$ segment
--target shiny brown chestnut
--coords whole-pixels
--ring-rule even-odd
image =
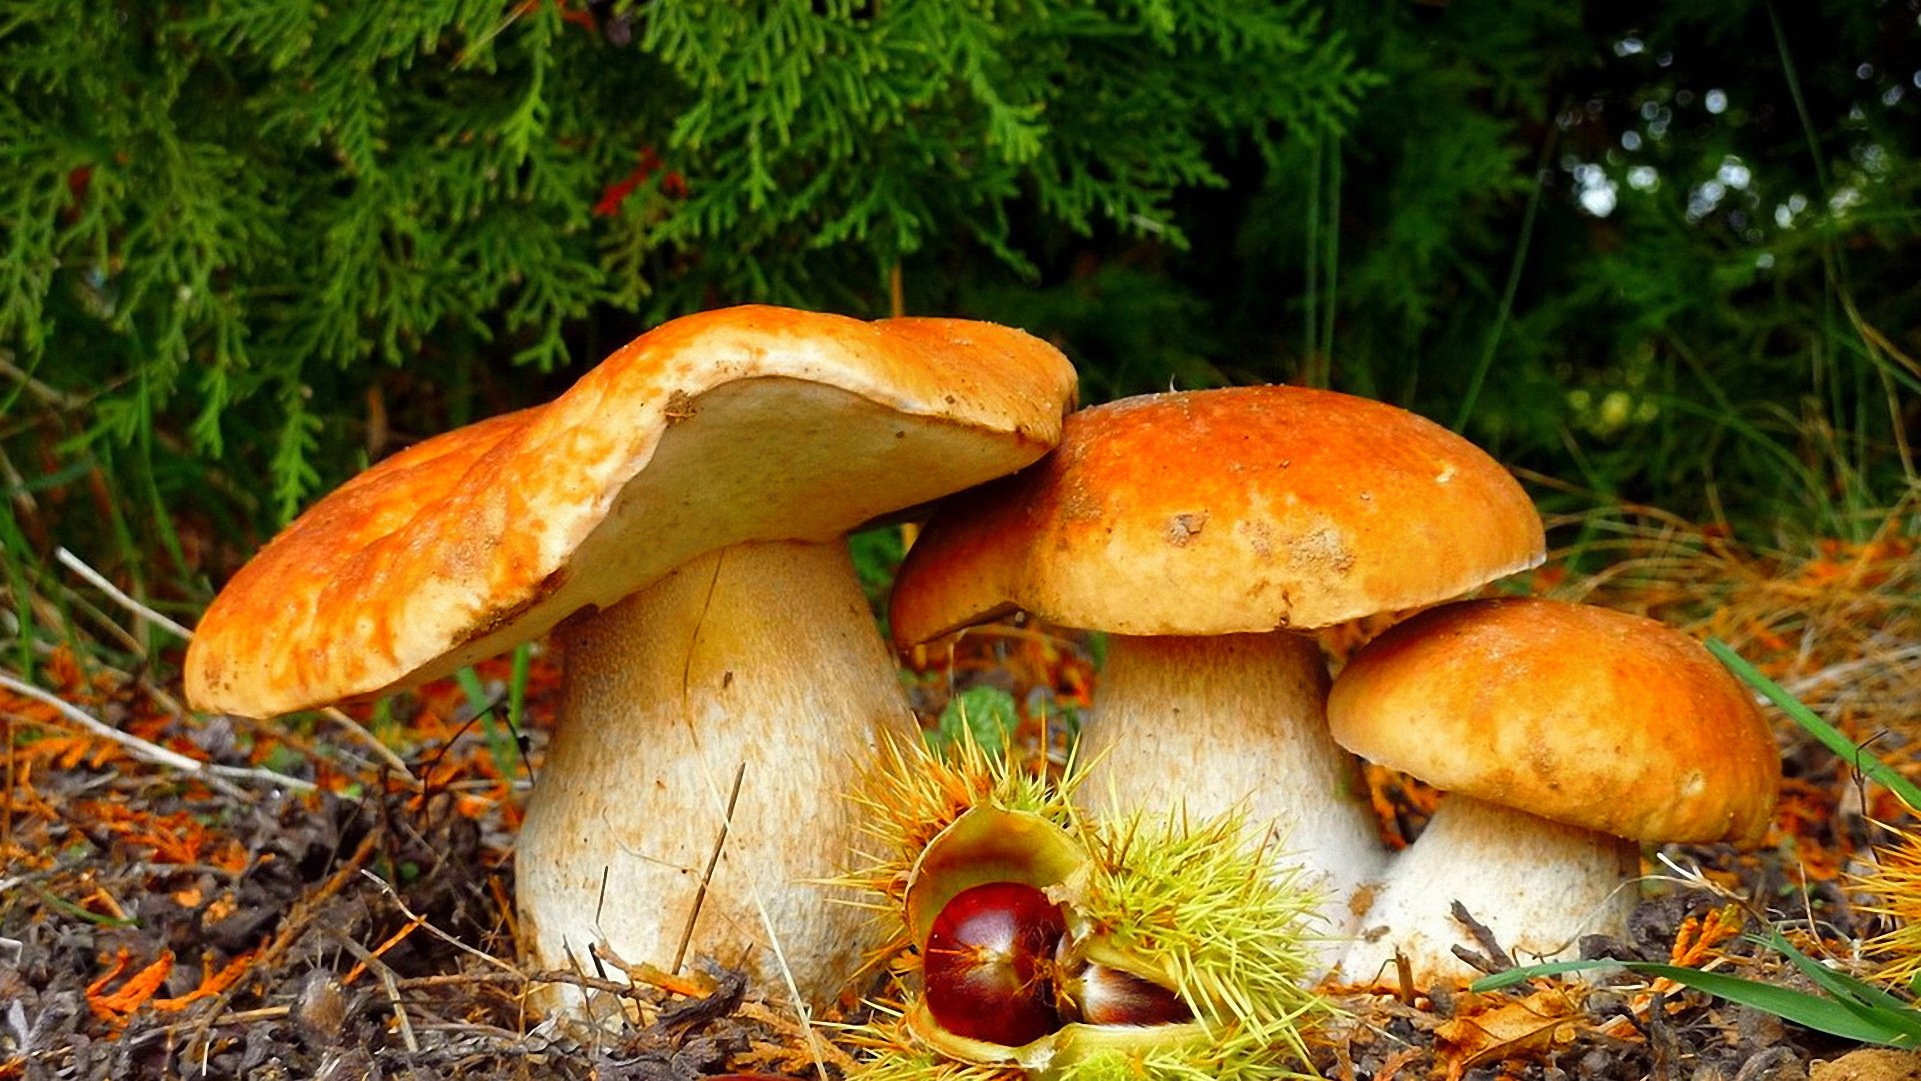
[[[1119,1026],[1143,1026],[1181,1024],[1195,1020],[1193,1012],[1174,990],[1123,969],[1095,962],[1072,963],[1063,961],[1056,970],[1058,1008],[1066,1018],[1096,1025]]]
[[[922,960],[926,1005],[939,1025],[955,1035],[1005,1046],[1022,1046],[1058,1029],[1062,1020],[1055,1006],[1051,975],[1053,956],[1066,930],[1064,912],[1037,887],[1015,882],[989,882],[957,893],[938,913],[927,937]]]

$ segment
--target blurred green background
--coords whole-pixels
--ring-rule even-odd
[[[695,309],[759,300],[879,317],[893,308],[1013,322],[1060,344],[1083,372],[1083,400],[1232,383],[1298,381],[1389,399],[1459,429],[1525,474],[1548,507],[1644,503],[1769,544],[1914,527],[1921,363],[1921,0],[1279,3],[906,0],[691,3],[225,0],[183,4],[0,2],[0,532],[12,621],[46,623],[34,589],[57,544],[187,614],[266,536],[312,498],[392,449],[460,423],[550,397],[612,348],[659,320]]]

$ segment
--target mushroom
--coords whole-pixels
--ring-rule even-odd
[[[890,609],[895,643],[904,648],[1020,607],[1049,623],[1109,633],[1096,711],[1083,734],[1093,772],[1083,789],[1120,807],[1184,808],[1211,816],[1243,802],[1256,821],[1277,820],[1291,856],[1325,877],[1331,900],[1322,910],[1335,934],[1352,925],[1347,899],[1379,869],[1383,854],[1355,762],[1330,741],[1322,714],[1328,675],[1311,629],[1444,600],[1542,560],[1542,523],[1519,484],[1485,453],[1440,426],[1393,406],[1327,391],[1269,386],[1151,395],[1101,405],[1069,416],[1057,451],[1029,469],[948,502],[930,521],[899,572]]]
[[[821,888],[854,837],[854,810],[842,794],[850,765],[884,728],[911,732],[911,714],[841,538],[863,522],[1019,468],[1052,446],[1073,393],[1074,371],[1056,349],[1017,330],[965,320],[899,319],[874,322],[768,307],[741,307],[676,319],[627,344],[551,403],[451,431],[386,459],[313,506],[238,572],[206,612],[186,662],[187,691],[197,706],[259,717],[383,693],[435,678],[554,629],[566,664],[558,728],[518,841],[517,884],[522,937],[537,967],[594,969],[589,950],[601,943],[624,960],[672,966],[685,948],[770,979],[787,970],[808,999],[832,993],[858,965],[868,920]]]
[[[1693,639],[1656,621],[1596,607],[1539,599],[1507,598],[1464,602],[1433,609],[1397,625],[1363,648],[1335,679],[1327,711],[1334,738],[1348,749],[1438,787],[1447,793],[1418,839],[1397,858],[1365,919],[1371,933],[1352,947],[1339,966],[1346,979],[1366,983],[1392,978],[1396,951],[1407,959],[1416,985],[1477,974],[1450,950],[1476,942],[1450,912],[1457,901],[1513,956],[1546,957],[1571,946],[1584,933],[1621,934],[1635,896],[1622,885],[1638,872],[1638,842],[1752,842],[1761,839],[1770,821],[1780,770],[1770,730],[1743,686]]]

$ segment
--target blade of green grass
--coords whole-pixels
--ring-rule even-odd
[[[1885,786],[1912,809],[1921,811],[1921,788],[1855,743],[1721,641],[1710,638],[1704,645],[1739,678],[1757,690],[1827,748],[1870,779]]]
[[[36,884],[32,888],[45,904],[59,912],[98,926],[116,928],[140,926],[139,919],[132,917],[114,917],[94,912],[82,906],[55,894]]]
[[[1620,967],[1646,976],[1663,977],[1734,1003],[1746,1005],[1821,1032],[1858,1041],[1898,1047],[1916,1046],[1921,1040],[1921,1014],[1905,1007],[1894,1009],[1872,1008],[1737,977],[1667,964],[1602,959],[1591,961],[1563,962],[1515,969],[1471,983],[1471,991],[1481,992],[1513,986],[1532,978],[1600,967]]]
[[[1559,125],[1549,123],[1546,129],[1535,168],[1533,185],[1520,227],[1507,278],[1495,316],[1451,427],[1456,432],[1463,431],[1474,413],[1480,393],[1491,371],[1503,333],[1513,311],[1546,181],[1551,156],[1558,139]]]
[[[532,647],[530,643],[523,643],[514,650],[507,700],[507,723],[512,731],[519,732],[524,728],[524,709],[529,678]]]
[[[512,778],[518,775],[518,747],[509,729],[496,715],[501,702],[497,699],[489,697],[478,675],[470,666],[457,671],[455,677],[479,723],[490,755],[500,776],[504,778]]]
[[[1775,928],[1770,927],[1767,936],[1756,936],[1755,940],[1767,945],[1788,958],[1803,974],[1837,999],[1855,1002],[1872,1009],[1897,1012],[1914,1017],[1910,1023],[1916,1038],[1921,1038],[1921,1016],[1906,1003],[1881,988],[1829,967],[1795,947]]]
[[[1475,980],[1469,986],[1470,991],[1480,993],[1506,989],[1526,982],[1536,977],[1549,976],[1610,966],[1624,966],[1623,962],[1601,959],[1547,963],[1513,968]]]

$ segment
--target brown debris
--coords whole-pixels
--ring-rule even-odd
[[[70,1078],[594,1078],[681,1081],[732,1070],[834,1078],[854,1062],[825,1025],[802,1025],[778,995],[694,963],[673,976],[603,958],[608,973],[531,973],[519,966],[512,902],[512,844],[556,689],[554,666],[535,656],[526,730],[512,733],[447,681],[394,701],[391,715],[355,714],[402,754],[419,790],[384,773],[349,727],[293,719],[266,725],[185,715],[154,678],[113,668],[114,646],[91,656],[49,647],[32,681],[126,733],[170,751],[226,766],[283,771],[319,789],[305,794],[243,780],[221,787],[128,757],[125,748],[71,728],[45,703],[0,694],[9,737],[0,808],[0,1081]],[[1914,1053],[1865,1050],[1671,984],[1615,972],[1476,995],[1459,988],[1342,998],[1353,1023],[1320,1034],[1315,1067],[1339,1081],[1921,1081]],[[1909,537],[1817,546],[1802,556],[1742,549],[1715,532],[1617,517],[1601,531],[1616,548],[1608,570],[1589,577],[1542,571],[1538,591],[1611,604],[1724,638],[1898,767],[1921,775],[1921,562]],[[1860,945],[1889,919],[1852,906],[1843,874],[1863,867],[1904,811],[1786,723],[1778,724],[1787,776],[1772,836],[1759,850],[1673,845],[1659,853],[1700,876],[1687,883],[1656,861],[1626,936],[1584,943],[1586,955],[1668,962],[1806,988],[1792,968],[1743,936],[1765,919],[1788,928],[1798,945],[1861,973]],[[1021,711],[1015,746],[1059,759],[1073,713],[1093,706],[1090,643],[1020,620],[978,629],[930,651],[911,689],[930,721],[951,694],[983,683],[1008,690]],[[535,980],[561,980],[617,996],[642,1020],[605,1034],[565,1032],[527,1013],[523,1000]],[[1387,831],[1411,840],[1433,804],[1434,793],[1378,770],[1370,778]],[[490,695],[507,682],[509,660],[478,667]]]
[[[1885,1049],[1864,1049],[1849,1053],[1833,1061],[1816,1061],[1809,1068],[1809,1081],[1921,1081],[1921,1052]]]

